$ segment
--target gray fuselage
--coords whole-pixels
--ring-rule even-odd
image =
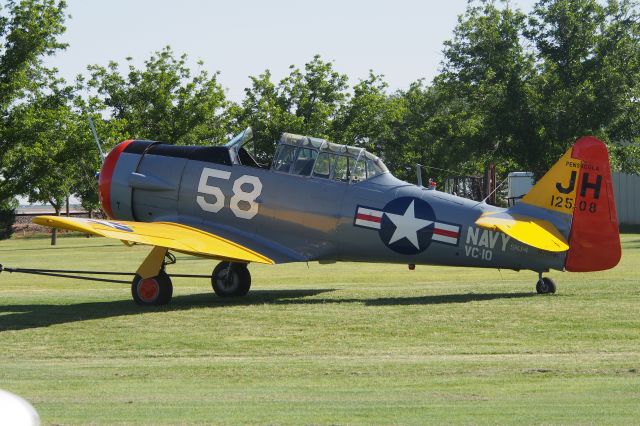
[[[503,233],[479,228],[473,224],[483,212],[504,210],[493,206],[407,183],[386,172],[365,180],[345,182],[237,164],[217,147],[197,148],[193,147],[169,148],[137,140],[121,153],[114,168],[109,190],[111,210],[114,219],[150,222],[164,221],[185,224],[223,237],[270,257],[277,263],[300,261],[352,261],[467,266],[534,270],[563,269],[566,254],[546,252],[521,243]],[[207,160],[208,151],[216,161]]]

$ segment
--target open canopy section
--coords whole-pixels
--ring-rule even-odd
[[[345,182],[355,182],[369,179],[389,171],[379,158],[362,148],[332,143],[323,139],[287,133],[282,134],[271,168],[276,171],[297,175],[328,179]]]
[[[269,166],[263,166],[257,162],[246,147],[249,147],[249,142],[251,142],[253,138],[253,132],[251,127],[248,127],[237,135],[232,138],[229,142],[224,145],[229,151],[232,164],[240,164],[252,167],[267,168]]]
[[[250,141],[253,137],[253,132],[251,127],[248,127],[240,133],[232,138],[229,142],[224,145],[226,147],[230,149],[237,150]]]

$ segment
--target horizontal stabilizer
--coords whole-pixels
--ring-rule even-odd
[[[102,220],[48,216],[38,216],[33,219],[34,223],[45,226],[72,230],[129,242],[162,247],[186,253],[233,261],[273,264],[272,260],[241,245],[215,235],[181,224],[169,222],[155,222],[151,223],[141,222]]]
[[[489,213],[481,216],[475,223],[479,227],[487,229],[500,231],[523,243],[533,247],[547,251],[556,252],[561,252],[569,250],[569,246],[566,240],[558,230],[549,222],[545,220],[519,215],[513,215],[506,213],[493,214]]]

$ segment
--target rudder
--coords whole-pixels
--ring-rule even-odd
[[[521,202],[572,216],[569,240],[569,249],[565,263],[565,270],[579,272],[606,270],[612,268],[618,264],[621,254],[617,215],[614,199],[612,180],[607,149],[603,142],[594,137],[587,136],[579,139],[531,190]]]
[[[576,205],[575,205],[569,242],[570,248],[565,264],[567,270],[577,272],[596,271],[610,269],[617,265],[621,257],[621,250],[617,214],[614,198],[612,179],[607,148],[603,142],[594,137],[583,137],[574,144],[572,158],[582,161]]]

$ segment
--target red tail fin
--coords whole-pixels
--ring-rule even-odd
[[[576,177],[572,177],[576,186],[575,200],[571,230],[569,240],[570,247],[565,264],[566,270],[575,272],[596,271],[610,269],[617,265],[621,256],[621,251],[616,210],[608,154],[605,144],[594,137],[582,137],[574,144],[571,155],[574,160],[579,160],[581,165]]]

